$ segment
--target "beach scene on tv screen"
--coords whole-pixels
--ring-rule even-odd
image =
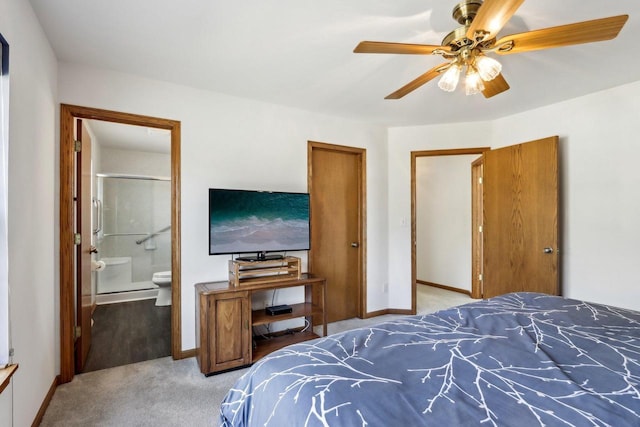
[[[210,254],[221,254],[297,250],[309,249],[309,202],[307,193],[276,193],[230,190],[214,190],[210,195]]]

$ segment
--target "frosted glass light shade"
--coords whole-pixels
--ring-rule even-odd
[[[501,71],[502,67],[500,63],[496,60],[492,58],[485,56],[478,56],[475,61],[476,68],[481,79],[485,81],[490,81],[494,79]]]
[[[438,82],[438,86],[444,91],[451,92],[455,90],[457,86],[461,72],[461,68],[458,64],[454,64],[446,70]]]
[[[479,73],[474,70],[469,70],[466,75],[465,82],[465,91],[466,95],[473,95],[478,93],[484,90],[484,86],[483,81],[480,76]]]

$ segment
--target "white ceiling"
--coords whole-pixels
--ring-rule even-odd
[[[433,81],[399,100],[384,100],[386,96],[442,61],[441,57],[408,55],[354,54],[353,49],[361,40],[439,44],[444,36],[458,25],[451,17],[451,11],[458,0],[240,0],[232,1],[210,0],[29,0],[33,7],[60,61],[84,64],[331,115],[394,126],[490,120],[627,83],[640,80],[640,64],[637,43],[640,38],[640,2],[636,0],[527,0],[499,35],[503,35],[621,14],[631,15],[618,38],[610,41],[498,57],[511,90],[489,99],[479,95],[466,97],[460,87],[455,93],[444,93]]]

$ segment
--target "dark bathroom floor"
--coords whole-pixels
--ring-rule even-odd
[[[88,357],[83,372],[87,372],[169,356],[171,352],[171,306],[155,307],[155,299],[100,305],[96,307],[93,315],[92,342]]]

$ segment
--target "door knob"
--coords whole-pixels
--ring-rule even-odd
[[[357,242],[352,242],[351,245],[351,247],[356,248],[360,247],[359,246],[359,243]]]
[[[550,254],[554,252],[553,248],[549,247],[545,247],[543,250],[543,253],[548,254]]]

